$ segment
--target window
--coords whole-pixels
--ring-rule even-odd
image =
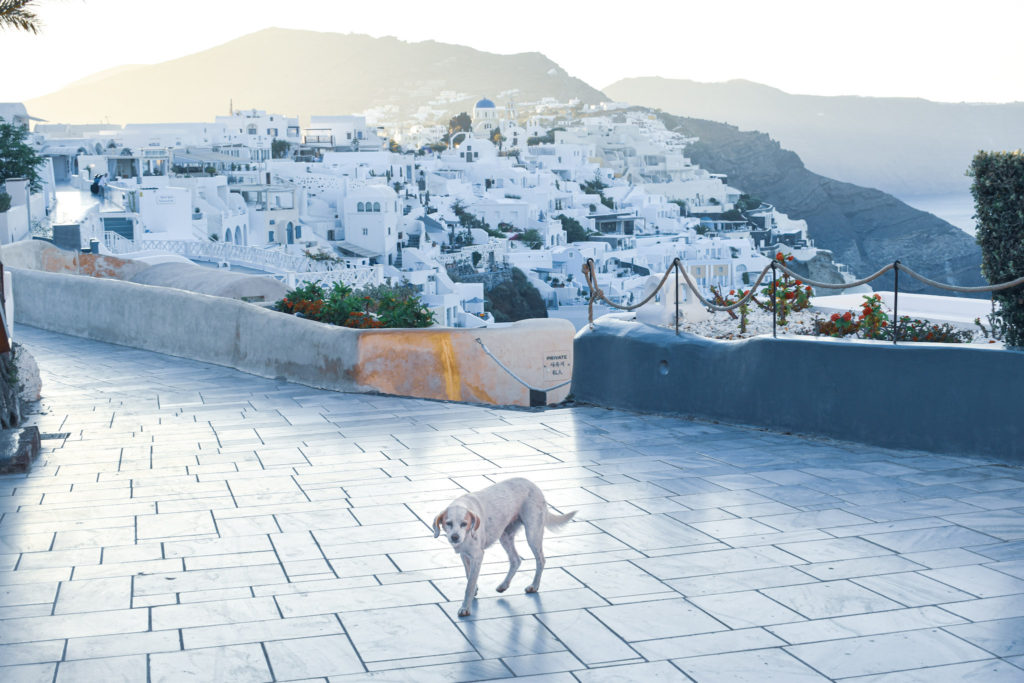
[[[357,212],[363,212],[364,210],[364,203],[362,202],[358,202],[357,207]]]
[[[302,234],[301,233],[301,225],[296,225],[295,228],[295,237],[296,239],[301,238]]]
[[[374,202],[373,207],[373,211],[376,212],[380,212],[381,210],[381,206],[379,202]]]
[[[365,236],[368,235],[368,230],[367,228],[363,228],[362,230],[362,234]]]
[[[273,230],[269,231],[268,232],[268,242],[272,242],[275,241],[275,234]]]

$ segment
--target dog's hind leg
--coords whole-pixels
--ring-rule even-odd
[[[534,593],[539,591],[541,577],[545,564],[545,558],[543,553],[544,517],[544,509],[537,515],[532,515],[530,520],[524,520],[525,533],[527,542],[534,556],[536,565],[533,581],[526,589],[526,593]]]
[[[513,577],[521,564],[521,560],[515,548],[514,541],[515,534],[518,529],[519,525],[518,521],[509,525],[500,537],[500,543],[507,553],[509,558],[510,565],[508,573],[505,578],[497,588],[497,592],[504,592],[508,588]]]

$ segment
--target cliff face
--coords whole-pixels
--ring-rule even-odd
[[[807,220],[809,234],[817,247],[832,250],[836,261],[846,264],[860,278],[898,259],[922,274],[942,282],[968,286],[986,284],[980,273],[981,252],[969,235],[933,215],[913,208],[884,192],[830,179],[807,170],[800,158],[792,151],[786,150],[764,133],[742,132],[730,125],[662,114],[663,120],[669,129],[700,138],[699,142],[687,147],[687,155],[694,163],[711,172],[727,174],[729,184],[762,199],[793,218]],[[934,294],[942,293],[905,276],[900,279],[900,291]],[[891,289],[893,285],[891,274],[872,283],[873,289]]]
[[[796,151],[808,167],[826,176],[904,196],[950,194],[966,196],[971,181],[963,175],[978,149],[1017,149],[1024,139],[1024,101],[1005,104],[941,103],[915,98],[794,95],[765,85],[738,80],[721,83],[700,83],[686,80],[651,78],[629,78],[607,87],[604,91],[615,100],[656,108],[676,115],[731,123],[745,130],[764,130],[788,149]]]

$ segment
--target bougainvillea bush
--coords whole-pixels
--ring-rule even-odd
[[[883,307],[881,295],[863,295],[864,302],[858,316],[851,311],[833,314],[827,321],[816,320],[817,334],[822,335],[840,337],[855,335],[859,338],[892,341],[895,331],[898,341],[948,343],[970,343],[974,335],[969,331],[961,330],[947,323],[938,324],[901,315],[897,331]]]
[[[291,291],[273,306],[275,310],[330,324],[360,329],[387,328],[417,328],[428,327],[435,322],[433,312],[422,302],[418,293],[412,286],[406,283],[397,286],[385,285],[365,288],[357,291],[341,283],[333,283],[328,289],[316,283],[307,282]]]
[[[770,282],[762,288],[761,294],[766,298],[762,301],[754,298],[755,303],[763,310],[771,312],[774,304],[777,321],[780,326],[787,325],[791,313],[803,310],[811,306],[812,288],[803,284],[801,280],[790,277],[787,273],[783,273],[781,277],[777,278],[773,286]],[[794,261],[793,255],[780,252],[775,255],[775,261],[782,263]]]

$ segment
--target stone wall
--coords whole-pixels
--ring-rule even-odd
[[[647,325],[603,317],[590,329],[585,328],[576,336],[573,390],[576,400],[614,408],[688,416],[787,431],[827,436],[887,447],[916,449],[960,455],[979,454],[1024,461],[1024,426],[1019,398],[1024,381],[1024,352],[951,344],[905,344],[824,338],[762,337],[728,342],[675,333]]]
[[[355,330],[305,320],[232,299],[121,281],[12,268],[16,322],[62,333],[228,366],[263,377],[279,378],[321,388],[503,405],[531,405],[530,393],[482,351],[478,338],[523,381],[537,388],[547,388],[571,377],[574,326],[566,320],[531,320],[500,327],[479,329]],[[567,397],[569,386],[546,393],[545,403],[556,403]]]

